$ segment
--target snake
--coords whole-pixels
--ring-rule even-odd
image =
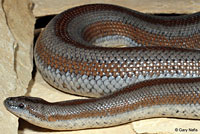
[[[4,104],[8,111],[21,118],[37,126],[49,129],[58,130],[73,130],[108,127],[124,124],[143,119],[164,117],[188,119],[200,119],[200,36],[200,13],[187,14],[178,16],[163,16],[143,13],[127,8],[115,5],[107,4],[89,4],[71,8],[54,17],[48,24],[39,36],[34,49],[34,57],[37,68],[45,81],[55,88],[67,93],[82,96],[86,96],[90,98],[70,100],[57,102],[49,102],[41,98],[26,96],[9,97],[4,100]]]

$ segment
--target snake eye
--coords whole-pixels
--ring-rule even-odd
[[[23,109],[24,108],[24,104],[22,103],[21,103],[17,106],[19,106],[19,108]]]

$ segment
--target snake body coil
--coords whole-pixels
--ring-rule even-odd
[[[99,98],[50,103],[39,98],[27,97],[14,97],[6,99],[4,103],[8,110],[20,117],[36,125],[50,129],[63,130],[69,130],[91,128],[112,126],[129,122],[136,120],[155,117],[174,117],[181,118],[200,119],[200,53],[199,49],[200,35],[200,13],[173,17],[163,17],[145,14],[121,7],[112,5],[100,4],[86,5],[70,9],[58,15],[50,22],[42,33],[37,41],[34,52],[35,61],[38,69],[45,80],[53,86],[63,91],[74,94]],[[124,48],[114,48],[113,45],[124,45],[129,46]]]

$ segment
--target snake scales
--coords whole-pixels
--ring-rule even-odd
[[[37,67],[45,80],[53,86],[61,90],[69,93],[99,98],[85,99],[51,103],[39,98],[22,96],[8,98],[3,102],[9,111],[35,125],[51,129],[60,130],[70,130],[101,127],[105,127],[117,125],[137,120],[156,117],[170,117],[196,119],[200,119],[200,53],[199,49],[200,35],[200,13],[171,17],[162,17],[153,15],[145,14],[125,8],[117,6],[104,4],[95,4],[76,7],[68,10],[58,15],[51,21],[40,35],[37,41],[34,52],[34,56]],[[122,45],[128,46],[124,48],[114,48],[113,45]]]

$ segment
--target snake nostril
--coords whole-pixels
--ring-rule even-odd
[[[4,101],[4,105],[7,106],[8,106],[9,102],[9,98],[6,98]]]
[[[7,107],[12,106],[13,103],[12,102],[13,98],[11,97],[9,97],[4,100],[4,105]]]

